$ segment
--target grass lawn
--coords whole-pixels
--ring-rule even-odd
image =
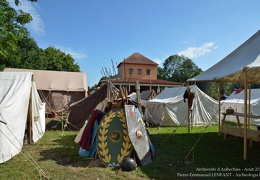
[[[43,137],[36,143],[25,146],[21,152],[10,160],[4,163],[0,164],[0,180],[21,179],[21,180],[38,179],[45,179],[45,177],[39,173],[39,168],[47,175],[49,179],[60,180],[84,179],[93,180],[106,180],[113,179],[124,180],[128,179],[135,180],[141,180],[152,179],[156,180],[165,179],[194,179],[194,177],[207,176],[203,179],[236,179],[240,176],[247,177],[260,176],[260,144],[254,144],[252,148],[248,148],[248,156],[247,160],[243,160],[243,139],[239,138],[227,137],[224,142],[223,135],[218,135],[218,126],[212,126],[208,127],[193,127],[188,135],[186,127],[162,127],[159,129],[155,127],[149,127],[150,137],[152,143],[155,148],[155,156],[152,162],[144,166],[139,166],[135,171],[126,172],[112,168],[96,167],[91,167],[89,162],[93,159],[83,158],[78,155],[79,146],[73,142],[77,132],[75,131],[47,130]]]

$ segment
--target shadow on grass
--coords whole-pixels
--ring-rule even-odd
[[[218,132],[198,133],[191,133],[161,134],[159,132],[155,134],[152,133],[150,137],[152,143],[155,148],[155,156],[151,163],[144,166],[138,166],[137,174],[141,172],[151,179],[192,179],[192,177],[182,177],[191,174],[211,174],[210,180],[212,177],[212,173],[233,173],[231,177],[225,177],[225,179],[234,179],[238,177],[233,177],[234,173],[245,173],[245,168],[255,168],[260,167],[260,144],[255,143],[252,148],[248,146],[247,160],[243,160],[243,139],[241,138],[227,137],[224,142],[223,135],[218,135]],[[75,133],[73,135],[66,133],[66,135],[51,141],[56,145],[49,149],[44,149],[40,154],[42,157],[42,161],[48,159],[53,160],[58,164],[65,166],[82,167],[88,167],[92,159],[93,158],[86,158],[80,157],[78,153],[79,147],[74,141]],[[254,173],[251,169],[248,173]]]
[[[39,160],[52,160],[56,162],[57,164],[65,166],[82,167],[88,167],[89,163],[91,162],[93,158],[84,158],[78,155],[79,147],[79,145],[74,142],[75,137],[77,133],[76,131],[70,131],[66,129],[63,131],[64,135],[61,136],[60,133],[62,133],[62,125],[61,121],[52,119],[46,125],[46,131],[49,131],[52,135],[49,137],[44,137],[46,138],[46,142],[51,142],[51,146],[47,146],[42,151],[41,149],[40,155],[43,157]],[[47,148],[50,147],[52,148]]]
[[[52,141],[56,144],[55,147],[54,147],[50,149],[46,149],[41,151],[40,154],[43,157],[39,160],[47,160],[49,159],[55,161],[57,164],[65,166],[82,167],[87,167],[91,161],[93,159],[88,158],[84,158],[80,156],[79,157],[78,150],[79,152],[79,147],[74,141],[75,135],[65,135],[58,139]]]
[[[140,168],[142,172],[146,174],[152,179],[159,179],[180,178],[187,179],[191,178],[189,173],[195,174],[199,174],[216,173],[214,172],[225,173],[230,172],[235,173],[236,171],[243,172],[245,168],[257,168],[260,164],[259,157],[260,159],[260,148],[259,144],[255,144],[252,148],[248,149],[248,156],[247,160],[243,160],[243,139],[239,138],[227,137],[224,142],[223,135],[219,135],[215,132],[211,132],[202,134],[201,133],[165,135],[166,134],[161,134],[151,135],[150,138],[156,150],[155,157],[151,163]],[[255,173],[252,169],[250,173]],[[213,178],[211,174],[209,178]],[[230,177],[228,178],[232,179],[235,177]],[[189,177],[182,177],[187,175]],[[217,171],[218,168],[221,171]]]

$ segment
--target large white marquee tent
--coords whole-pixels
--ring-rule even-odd
[[[32,81],[33,77],[33,73],[27,72],[0,72],[0,135],[0,163],[6,162],[19,153],[22,149],[25,135],[25,131],[27,131],[31,142],[36,142],[44,135],[45,131],[45,104],[41,101],[39,96],[34,82]]]
[[[241,45],[227,56],[223,59],[202,73],[192,78],[187,80],[188,82],[207,81],[214,81],[219,83],[224,82],[243,82],[245,89],[248,89],[249,84],[256,83],[260,83],[260,29],[257,32]],[[244,140],[244,159],[247,159],[247,121],[245,121],[244,126],[244,130],[243,134]],[[244,96],[244,119],[248,119],[248,107],[247,103],[248,95],[247,91],[245,91]]]
[[[154,99],[146,101],[142,101],[142,104],[145,108],[144,119],[149,123],[154,124],[160,126],[187,126],[188,116],[188,101],[184,102],[183,96],[187,88],[188,87],[178,87],[174,88],[166,88]],[[189,87],[191,92],[195,93],[191,109],[190,118],[191,121],[190,126],[197,126],[218,124],[218,102],[206,94],[197,87],[197,85],[193,85]]]

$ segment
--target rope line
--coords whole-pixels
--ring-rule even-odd
[[[8,126],[6,126],[9,131],[10,131],[13,136],[21,146],[24,151],[26,152],[29,157],[29,159],[26,155],[26,154],[21,151],[20,151],[19,147],[15,146],[17,145],[15,144],[14,143],[2,130],[0,130],[1,132],[14,147],[29,161],[41,174],[48,179],[49,179],[47,175],[40,167],[34,159],[26,149],[23,145],[23,144],[19,142],[19,141],[13,133]]]

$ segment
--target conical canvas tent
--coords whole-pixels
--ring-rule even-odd
[[[202,73],[186,81],[191,82],[204,81],[225,82],[243,82],[246,89],[248,88],[248,84],[253,83],[260,83],[260,29],[257,32],[236,49],[223,59]],[[247,159],[247,121],[245,121],[244,132],[243,131],[244,141],[244,159]],[[246,90],[244,96],[244,119],[247,119],[248,115],[247,95],[248,95]]]
[[[231,108],[235,110],[233,111],[240,113],[244,113],[244,90],[236,89],[238,90],[234,90],[226,99],[221,101],[221,112],[226,112],[226,109]],[[251,89],[251,93],[249,89],[247,94],[252,93],[251,94],[250,101],[248,97],[248,105],[250,105],[250,113],[255,115],[259,115],[260,117],[260,89]],[[260,126],[260,119],[251,119],[250,122],[251,125],[255,125]],[[228,116],[227,118],[226,116],[226,121],[237,122],[236,117],[234,116]],[[240,123],[244,124],[244,120],[242,117],[240,120]],[[222,118],[220,119],[223,119],[223,115],[221,116]]]
[[[45,104],[41,102],[41,101],[36,89],[35,83],[32,81],[33,73],[23,72],[0,72],[0,135],[0,163],[6,162],[21,151],[26,131],[29,134],[30,142],[35,142],[39,140],[45,133]]]
[[[162,91],[156,98],[148,101],[142,101],[142,104],[145,108],[145,120],[149,123],[161,126],[187,126],[188,114],[188,102],[185,103],[183,96],[187,88],[188,87],[179,87],[175,88],[167,88]],[[195,84],[190,87],[191,92],[195,93],[191,110],[192,110],[190,115],[191,121],[191,126],[212,125],[218,123],[218,102],[200,90]]]
[[[68,109],[69,113],[68,122],[68,128],[72,130],[78,130],[83,127],[83,126],[85,122],[89,117],[90,116],[92,111],[96,108],[98,104],[107,98],[112,98],[113,95],[117,93],[118,93],[118,89],[117,89],[110,83],[106,83],[99,89],[94,93],[87,97],[80,100],[76,102],[71,104]]]

